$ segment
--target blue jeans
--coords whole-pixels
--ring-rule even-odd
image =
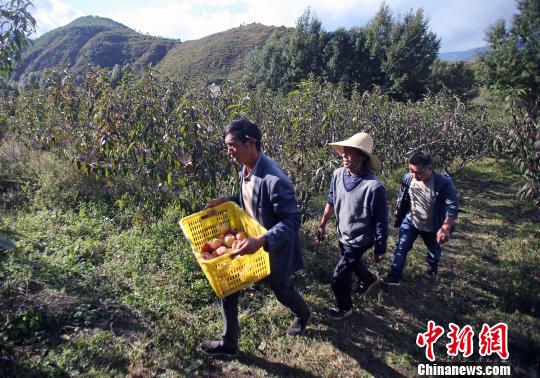
[[[406,263],[407,254],[411,249],[416,238],[420,235],[422,238],[428,250],[426,255],[426,259],[432,270],[436,271],[441,252],[441,248],[436,239],[436,232],[428,232],[418,230],[407,216],[403,221],[400,227],[399,235],[394,252],[390,275],[400,280]]]

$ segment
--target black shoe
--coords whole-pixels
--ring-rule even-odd
[[[370,279],[367,283],[362,283],[362,285],[358,287],[357,292],[360,295],[368,295],[377,287],[379,283],[379,279],[377,275],[373,274],[372,275]]]
[[[205,353],[210,356],[218,357],[235,358],[239,356],[238,348],[231,347],[223,345],[221,341],[217,340],[211,341],[205,341],[200,344],[200,349]]]
[[[329,309],[327,313],[327,317],[333,320],[341,320],[351,315],[352,313],[352,309],[346,310],[342,310],[337,307],[336,307]]]
[[[434,283],[436,283],[438,279],[438,270],[433,268],[429,268],[425,273],[425,277],[430,281]]]
[[[310,316],[308,314],[308,318],[303,319],[299,317],[295,317],[290,325],[287,330],[286,333],[287,336],[296,336],[301,334],[304,332]]]
[[[388,286],[399,286],[400,284],[400,280],[397,278],[391,275],[388,275],[381,277],[380,280],[382,283]]]

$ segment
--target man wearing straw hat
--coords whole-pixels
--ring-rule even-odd
[[[295,197],[293,186],[290,180],[274,161],[261,152],[261,131],[255,123],[245,119],[232,121],[225,129],[225,141],[228,155],[237,163],[242,165],[240,176],[240,196],[213,199],[206,207],[212,207],[229,200],[235,201],[250,215],[265,227],[269,231],[258,237],[247,237],[237,249],[238,253],[253,253],[262,247],[269,252],[271,275],[265,279],[279,301],[291,311],[293,319],[285,334],[295,336],[303,333],[310,316],[310,312],[303,298],[290,282],[291,275],[305,266],[300,246],[299,230],[301,221],[301,212]],[[236,357],[238,353],[238,340],[239,336],[238,317],[239,292],[237,292],[221,299],[222,316],[224,323],[222,340],[212,340],[201,343],[200,347],[208,355],[224,357]]]
[[[372,153],[373,147],[373,139],[366,133],[362,132],[354,135],[348,139],[330,144],[342,157],[343,167],[336,169],[333,173],[327,200],[316,236],[319,241],[323,240],[326,233],[326,225],[333,212],[336,216],[337,235],[341,252],[341,257],[333,273],[332,287],[336,301],[336,306],[330,309],[327,314],[330,319],[340,320],[352,314],[352,276],[354,272],[361,281],[360,294],[367,294],[374,288],[378,281],[377,276],[369,271],[363,264],[361,260],[365,251],[374,246],[374,259],[377,263],[381,261],[386,251],[388,232],[388,212],[385,188],[381,182],[372,172],[381,170],[381,164],[378,158]]]

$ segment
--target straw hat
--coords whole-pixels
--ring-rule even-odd
[[[345,147],[350,147],[358,149],[364,153],[370,158],[367,162],[367,168],[373,171],[381,171],[381,163],[379,159],[372,153],[374,143],[373,138],[364,132],[361,132],[356,134],[345,140],[333,143],[329,143],[338,153],[342,154]]]

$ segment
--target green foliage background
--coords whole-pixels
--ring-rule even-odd
[[[540,126],[538,122],[538,113],[540,102],[540,42],[538,38],[540,31],[540,2],[532,0],[521,0],[516,2],[519,12],[513,18],[512,25],[507,29],[504,21],[499,21],[492,26],[486,35],[491,48],[481,56],[478,68],[478,74],[483,83],[493,91],[495,97],[503,100],[507,109],[506,124],[498,131],[496,148],[499,152],[512,159],[519,168],[527,181],[520,189],[518,193],[521,198],[530,198],[540,207]]]
[[[20,61],[23,49],[28,45],[27,37],[35,31],[35,20],[30,12],[31,2],[23,0],[12,0],[0,2],[0,76],[10,76],[15,64]]]
[[[320,82],[314,78],[301,82],[296,89],[285,95],[262,89],[251,89],[240,83],[223,83],[217,96],[204,85],[188,87],[179,82],[158,80],[152,71],[147,71],[142,77],[127,75],[115,86],[111,85],[111,73],[95,69],[88,72],[84,84],[77,85],[73,76],[63,71],[52,75],[44,88],[4,98],[0,112],[11,133],[23,141],[71,161],[84,172],[104,178],[123,176],[138,182],[142,192],[162,193],[172,189],[187,211],[194,211],[215,196],[232,191],[236,184],[235,172],[222,147],[223,126],[234,119],[244,117],[254,120],[262,128],[264,150],[280,164],[293,180],[304,212],[310,213],[313,197],[326,190],[326,179],[338,163],[338,155],[333,158],[328,143],[362,131],[369,132],[375,139],[377,154],[381,157],[385,173],[404,166],[408,156],[416,149],[433,153],[438,168],[454,173],[470,161],[490,154],[494,134],[497,124],[497,108],[489,109],[461,102],[459,98],[444,92],[413,103],[395,102],[380,91],[347,94],[337,85]]]

